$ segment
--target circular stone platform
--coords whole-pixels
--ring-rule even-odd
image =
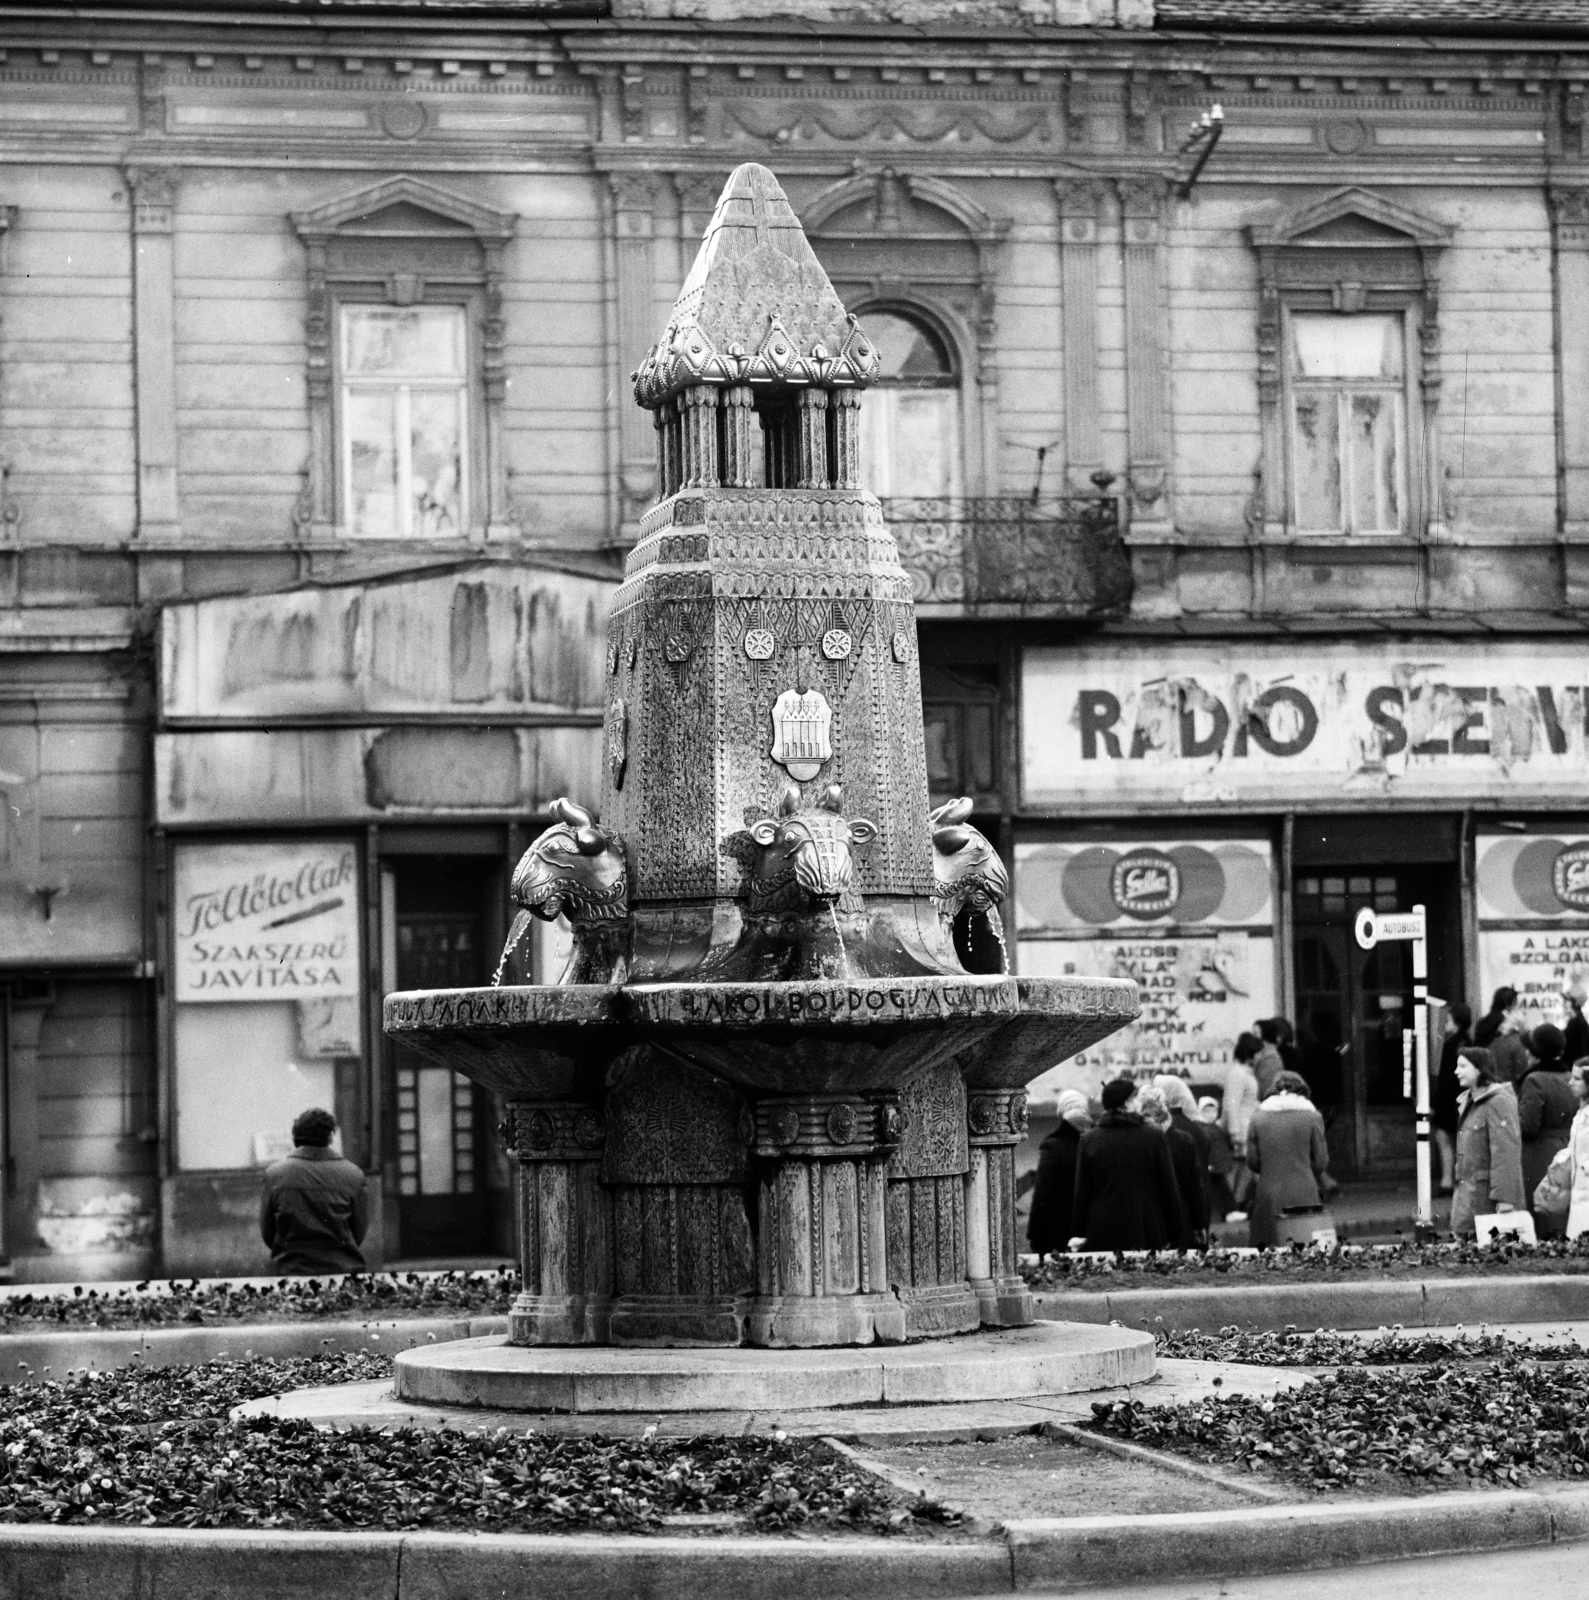
[[[1142,1384],[1155,1376],[1153,1335],[1116,1326],[1046,1322],[1026,1327],[902,1345],[798,1350],[520,1347],[490,1337],[403,1351],[394,1360],[396,1398],[412,1404],[540,1413],[641,1413],[794,1410],[1006,1400]]]

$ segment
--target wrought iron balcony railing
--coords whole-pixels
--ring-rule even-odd
[[[1099,617],[1120,614],[1128,607],[1132,590],[1131,563],[1124,539],[1124,502],[1104,488],[1094,496],[927,499],[884,498],[883,511],[913,583],[917,604],[974,607],[1027,606],[1047,616]]]

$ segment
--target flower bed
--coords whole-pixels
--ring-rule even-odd
[[[1580,1480],[1589,1475],[1589,1363],[1513,1355],[1499,1362],[1446,1364],[1377,1372],[1355,1365],[1267,1398],[1241,1396],[1169,1407],[1150,1407],[1137,1400],[1094,1404],[1093,1428],[1101,1433],[1188,1455],[1207,1463],[1263,1470],[1315,1490],[1448,1488],[1484,1485],[1518,1486],[1536,1477]]]
[[[1519,1346],[1501,1335],[1482,1331],[1448,1336],[1406,1332],[1387,1328],[1371,1339],[1324,1330],[1301,1332],[1296,1329],[1250,1332],[1227,1326],[1214,1335],[1192,1330],[1158,1333],[1156,1352],[1159,1357],[1240,1363],[1267,1366],[1379,1366],[1479,1360],[1516,1354]],[[1552,1340],[1528,1347],[1529,1358],[1544,1361],[1589,1359],[1589,1352],[1572,1340]]]
[[[306,1529],[467,1529],[482,1531],[653,1530],[675,1515],[724,1513],[762,1531],[820,1528],[893,1533],[953,1519],[925,1502],[910,1502],[820,1442],[767,1437],[620,1440],[498,1431],[493,1435],[417,1429],[322,1431],[305,1422],[256,1417],[233,1423],[228,1412],[244,1400],[293,1388],[388,1376],[390,1359],[360,1353],[285,1361],[267,1360],[77,1375],[62,1382],[0,1388],[0,1521]]]
[[[1579,1274],[1589,1272],[1589,1234],[1574,1241],[1549,1240],[1530,1245],[1500,1240],[1482,1247],[1470,1242],[1415,1243],[1409,1239],[1393,1245],[1317,1247],[1297,1246],[1274,1250],[1065,1255],[1024,1260],[1021,1271],[1031,1289],[1044,1292],[1122,1288],[1190,1288],[1271,1283],[1279,1276],[1290,1282],[1337,1282],[1350,1278],[1405,1279],[1499,1275]]]
[[[486,1272],[457,1272],[425,1275],[361,1274],[338,1279],[284,1278],[267,1285],[191,1280],[144,1284],[108,1292],[77,1284],[69,1293],[11,1295],[0,1300],[0,1330],[37,1332],[53,1327],[132,1328],[136,1327],[279,1322],[332,1319],[385,1320],[393,1318],[506,1315],[520,1284],[516,1268]]]

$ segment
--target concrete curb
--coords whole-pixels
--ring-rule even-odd
[[[1408,1328],[1589,1319],[1589,1273],[1577,1274],[1349,1282],[1052,1291],[1035,1295],[1038,1318],[1067,1321],[1110,1322],[1165,1331],[1200,1329],[1207,1332],[1231,1325],[1254,1330],[1375,1328],[1399,1324]]]
[[[288,1600],[316,1590],[347,1600],[461,1600],[490,1594],[556,1600],[662,1600],[687,1593],[693,1600],[881,1600],[1060,1590],[1196,1577],[1256,1575],[1411,1558],[1529,1547],[1589,1538],[1589,1490],[1523,1491],[1461,1492],[1415,1499],[1296,1504],[1204,1513],[1013,1521],[1001,1538],[962,1543],[843,1538],[806,1540],[769,1537],[321,1533],[0,1525],[0,1593],[44,1600],[208,1600],[219,1594]]]
[[[507,1334],[507,1317],[420,1318],[362,1322],[238,1323],[204,1327],[171,1327],[0,1334],[0,1382],[24,1382],[59,1377],[76,1368],[112,1370],[137,1364],[161,1366],[258,1357],[292,1358],[359,1350],[390,1354],[420,1345]]]

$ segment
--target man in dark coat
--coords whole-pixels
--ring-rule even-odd
[[[1526,1202],[1532,1209],[1535,1190],[1555,1156],[1566,1147],[1580,1103],[1571,1087],[1564,1054],[1565,1038],[1563,1031],[1548,1022],[1533,1029],[1527,1041],[1532,1060],[1528,1069],[1515,1085],[1518,1099],[1523,1181]],[[1535,1212],[1537,1233],[1546,1238],[1565,1225],[1565,1219]]]
[[[1039,1148],[1039,1160],[1028,1224],[1029,1247],[1040,1255],[1066,1251],[1075,1232],[1072,1212],[1075,1190],[1075,1173],[1080,1140],[1092,1125],[1086,1098],[1079,1090],[1067,1089],[1058,1096],[1057,1108],[1061,1118],[1057,1127],[1044,1138]]]
[[[291,1155],[270,1165],[264,1173],[260,1221],[262,1238],[271,1251],[273,1269],[278,1273],[305,1275],[362,1271],[367,1265],[359,1247],[369,1224],[364,1172],[331,1148],[337,1125],[331,1113],[318,1108],[303,1112],[291,1127],[295,1146]]]
[[[1103,1112],[1097,1125],[1082,1138],[1078,1152],[1073,1227],[1084,1240],[1083,1249],[1091,1251],[1155,1250],[1173,1247],[1187,1228],[1168,1143],[1162,1134],[1129,1109],[1136,1085],[1119,1078],[1105,1085],[1101,1093]]]

